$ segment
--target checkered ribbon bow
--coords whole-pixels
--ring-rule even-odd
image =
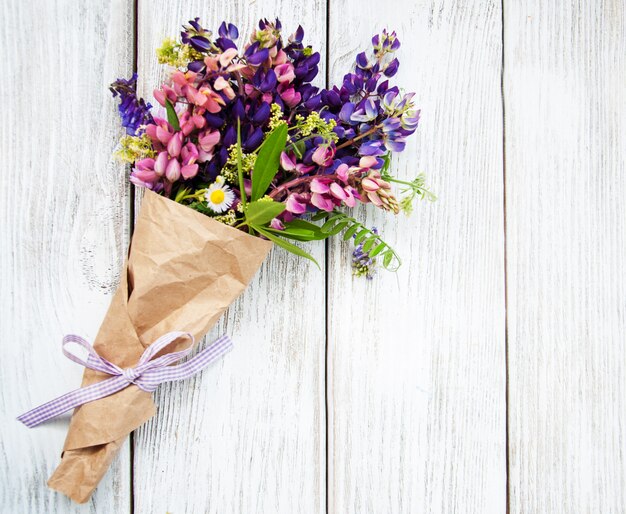
[[[147,392],[152,392],[163,382],[186,379],[197,373],[232,349],[232,342],[228,336],[223,336],[190,359],[181,364],[170,366],[191,353],[194,341],[193,335],[186,332],[171,332],[164,335],[147,347],[134,368],[123,369],[100,356],[87,340],[75,335],[66,335],[63,339],[63,354],[71,360],[88,368],[111,375],[109,379],[72,391],[49,402],[41,405],[21,415],[17,419],[30,428],[81,405],[113,394],[133,384]],[[189,338],[192,343],[188,349],[153,358],[161,351],[177,339],[184,337]],[[70,352],[67,347],[72,344],[77,344],[89,352],[86,361]]]

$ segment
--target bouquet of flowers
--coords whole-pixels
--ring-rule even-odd
[[[169,66],[168,80],[154,91],[157,109],[136,95],[137,76],[112,83],[111,92],[120,99],[119,110],[125,132],[117,155],[133,165],[129,180],[146,191],[122,279],[95,342],[94,351],[121,369],[143,362],[142,354],[167,333],[173,334],[171,352],[190,345],[176,334],[187,333],[197,338],[204,336],[252,278],[273,245],[313,260],[296,242],[319,240],[342,233],[344,240],[353,239],[357,246],[353,262],[354,274],[370,276],[377,259],[388,270],[400,266],[399,256],[381,237],[345,212],[363,202],[395,214],[402,210],[410,212],[415,198],[433,198],[420,174],[412,181],[399,180],[390,174],[390,154],[401,151],[420,120],[411,93],[403,93],[389,82],[400,66],[393,54],[401,45],[394,31],[373,36],[371,51],[358,53],[354,70],[344,76],[342,85],[320,90],[311,83],[318,73],[319,54],[303,44],[303,28],[283,39],[280,22],[263,20],[240,50],[237,45],[238,29],[230,23],[222,23],[216,36],[202,26],[197,18],[184,27],[179,40],[166,39],[157,54],[160,63]],[[121,390],[81,405],[74,411],[61,462],[48,484],[79,502],[86,502],[128,434],[152,416],[156,410],[138,367],[131,373],[124,371],[125,386]],[[107,375],[97,368],[85,370],[83,387],[100,383]],[[391,183],[399,183],[402,197],[395,197]]]

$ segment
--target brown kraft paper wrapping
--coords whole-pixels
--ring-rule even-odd
[[[147,190],[137,221],[126,266],[119,285],[94,343],[96,352],[122,368],[134,366],[146,347],[170,330],[191,332],[198,341],[212,328],[224,311],[243,291],[264,260],[273,244],[220,223],[191,209]],[[115,394],[80,406],[73,413],[63,450],[61,462],[48,481],[48,486],[81,503],[86,502],[105,473],[128,434],[152,417],[156,411],[151,395],[132,385]],[[82,383],[84,387],[110,376],[86,368]]]

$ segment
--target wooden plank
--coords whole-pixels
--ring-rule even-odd
[[[407,149],[392,165],[400,177],[411,178],[424,169],[440,198],[438,203],[418,205],[413,217],[394,217],[367,209],[367,225],[377,227],[405,260],[397,275],[381,271],[373,281],[349,277],[351,245],[333,242],[329,260],[329,512],[338,514],[366,512],[464,512],[503,513],[506,509],[504,246],[503,236],[502,117],[500,94],[501,50],[501,3],[417,2],[401,1],[388,8],[372,0],[332,1],[330,8],[330,81],[338,84],[351,66],[356,53],[367,46],[373,33],[385,27],[397,30],[402,46],[398,54],[401,64],[396,83],[416,92],[423,114],[421,127]]]
[[[1,218],[0,231],[0,337],[2,344],[0,403],[0,504],[4,512],[130,512],[130,467],[129,448],[125,447],[87,506],[79,507],[46,487],[46,480],[59,462],[69,416],[63,417],[30,431],[15,420],[16,415],[79,386],[83,370],[61,355],[60,341],[63,334],[75,332],[93,340],[116,285],[128,242],[129,199],[124,166],[114,162],[111,155],[121,134],[115,106],[106,86],[118,76],[132,72],[132,7],[123,1],[92,3],[86,10],[79,1],[43,1],[25,2],[10,0],[0,7],[0,60],[5,67],[0,79],[0,97],[11,106],[3,111],[3,122],[0,126],[0,153],[3,157],[3,171],[0,175]]]
[[[626,356],[624,338],[626,330],[626,276],[622,265],[626,251],[626,171],[624,157],[626,54],[626,9],[623,3],[604,1],[583,3],[560,1],[552,2],[505,2],[505,71],[507,235],[510,404],[509,402],[511,513],[625,512],[626,464],[624,453],[626,418]]]
[[[137,433],[135,440],[135,512],[273,512],[319,513],[324,511],[325,466],[324,419],[324,273],[303,260],[276,248],[244,295],[232,306],[208,339],[225,332],[231,335],[237,346],[225,359],[190,381],[164,386],[156,393],[159,414]],[[325,2],[318,0],[304,4],[265,1],[235,2],[213,9],[205,2],[141,1],[139,7],[139,69],[145,93],[150,93],[163,77],[162,67],[157,65],[154,52],[164,37],[178,35],[180,24],[199,15],[204,25],[216,30],[223,19],[234,22],[246,36],[259,19],[279,14],[286,31],[294,31],[301,22],[307,30],[307,40],[323,52],[325,39]],[[319,243],[308,247],[324,268],[324,245]]]

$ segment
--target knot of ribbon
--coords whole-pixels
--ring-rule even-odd
[[[63,354],[71,360],[85,367],[111,375],[111,378],[77,389],[39,406],[21,415],[17,419],[30,428],[81,405],[113,394],[133,384],[147,392],[153,392],[162,382],[181,380],[191,377],[232,349],[232,342],[228,336],[223,336],[185,362],[177,365],[171,365],[191,354],[194,338],[191,333],[174,331],[164,335],[146,348],[135,367],[123,369],[98,354],[89,342],[78,336],[70,334],[63,337],[62,348]],[[185,350],[169,353],[156,357],[158,353],[179,338],[188,338],[191,342],[190,347]],[[86,360],[70,352],[67,347],[75,343],[88,351]]]

